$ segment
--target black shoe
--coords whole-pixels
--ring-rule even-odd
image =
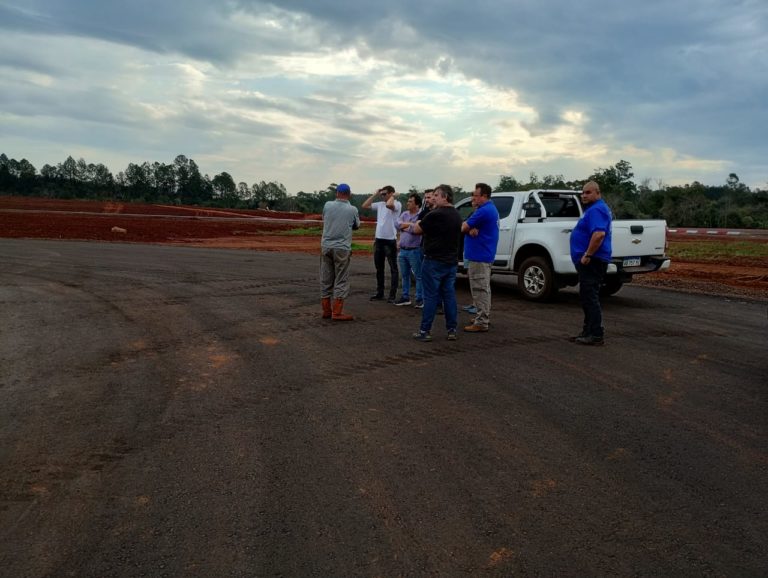
[[[600,346],[604,345],[604,337],[584,336],[580,336],[575,338],[574,342],[578,344],[585,345],[596,346]]]
[[[394,303],[397,306],[404,306],[411,305],[412,303],[409,297],[407,297],[403,296]]]
[[[371,301],[383,300],[384,298],[383,294],[377,294],[379,293],[371,295],[370,300]]]
[[[390,297],[387,299],[387,303],[390,304],[396,304],[396,299],[394,297]]]
[[[569,341],[574,342],[576,342],[578,339],[583,338],[589,336],[584,332],[582,331],[581,333],[575,336],[569,337]]]

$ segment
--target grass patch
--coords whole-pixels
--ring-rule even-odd
[[[311,227],[299,227],[291,229],[280,231],[277,235],[292,236],[320,236],[322,233],[322,227],[316,226]]]
[[[283,230],[275,233],[276,235],[291,236],[322,236],[323,226],[312,226],[310,227],[299,227]],[[372,233],[371,233],[370,229],[363,230],[364,229],[353,230],[353,238],[357,238],[361,237],[366,238],[371,238]]]
[[[370,230],[355,230],[353,233],[353,238],[362,237],[361,242],[352,242],[352,251],[372,252],[373,248],[373,241]],[[299,236],[320,237],[322,234],[322,226],[314,226],[310,227],[301,227],[280,231],[275,233],[276,235],[287,236]]]
[[[672,259],[699,261],[726,261],[731,258],[747,257],[752,258],[768,258],[768,243],[743,240],[744,241],[723,241],[713,239],[709,240],[701,240],[681,241],[669,240],[669,254]]]

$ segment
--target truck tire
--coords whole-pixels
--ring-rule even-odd
[[[607,297],[611,296],[615,294],[623,287],[624,281],[617,275],[613,275],[609,276],[606,276],[603,284],[600,289],[600,295],[603,297]]]
[[[544,301],[552,297],[556,290],[552,268],[547,259],[543,257],[535,256],[524,260],[518,272],[518,287],[524,298],[533,301]]]

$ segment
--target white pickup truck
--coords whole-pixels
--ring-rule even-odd
[[[570,258],[570,234],[583,212],[579,192],[568,190],[533,190],[517,192],[493,192],[491,199],[498,210],[500,218],[500,234],[492,273],[515,274],[520,292],[527,299],[537,301],[545,300],[553,296],[559,288],[576,285],[578,281],[576,270]],[[662,220],[614,220],[612,226],[612,242],[613,254],[601,293],[606,296],[614,294],[636,274],[668,269],[671,261],[666,255],[666,222]],[[464,220],[472,213],[471,198],[466,198],[456,203],[456,207]]]

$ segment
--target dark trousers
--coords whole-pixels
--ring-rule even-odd
[[[374,262],[376,270],[376,275],[377,285],[376,294],[383,296],[385,283],[385,261],[389,263],[391,278],[389,298],[395,299],[397,294],[399,273],[397,262],[397,241],[376,238],[374,242]]]
[[[607,262],[592,257],[587,265],[576,264],[579,280],[579,295],[584,314],[583,335],[602,338],[604,334],[601,305],[599,299],[600,288],[607,269]]]

